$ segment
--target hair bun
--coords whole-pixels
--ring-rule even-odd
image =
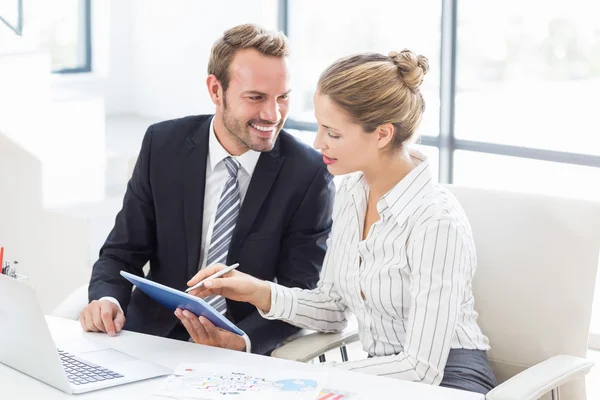
[[[420,55],[418,56],[407,48],[399,52],[392,51],[388,54],[392,61],[398,68],[403,81],[410,89],[417,90],[420,86],[423,80],[424,76],[429,70],[429,63],[427,58]]]

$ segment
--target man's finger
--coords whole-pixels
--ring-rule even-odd
[[[84,318],[87,329],[87,331],[94,332],[98,331],[94,324],[93,319],[91,307],[87,307],[84,311]]]
[[[183,314],[187,320],[191,323],[195,331],[197,332],[199,339],[202,343],[206,343],[206,341],[208,337],[208,335],[205,328],[204,327],[199,321],[198,317],[196,316],[192,313],[184,309]]]
[[[197,317],[188,311],[184,310],[184,311],[179,310],[179,317],[182,323],[192,338],[195,343],[206,344],[207,336],[206,331],[198,321]]]
[[[220,333],[218,329],[214,326],[214,324],[206,318],[202,316],[198,318],[199,322],[205,330],[209,339],[212,343],[217,344],[219,343]]]
[[[100,308],[97,304],[92,310],[92,319],[93,323],[96,328],[96,331],[100,331],[105,332],[104,324],[103,324],[101,316],[101,310]]]
[[[83,330],[87,332],[88,330],[83,313],[83,311],[80,315],[79,320],[81,326]]]
[[[186,329],[188,333],[191,337],[193,341],[197,343],[198,341],[197,333],[195,331],[192,324],[191,323],[187,318],[182,315],[180,318],[180,320],[183,325]]]
[[[114,336],[115,332],[115,327],[113,321],[113,310],[111,306],[113,303],[109,304],[103,303],[100,308],[100,316],[106,332],[111,336]]]
[[[126,319],[123,313],[119,310],[117,311],[117,315],[114,321],[114,323],[115,329],[117,333],[120,332],[124,325]]]

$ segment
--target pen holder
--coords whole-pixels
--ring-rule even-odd
[[[24,275],[17,273],[13,278],[19,281],[24,281],[22,282],[28,283],[28,279],[26,275]]]
[[[27,276],[18,273],[17,271],[18,261],[13,261],[12,263],[8,261],[6,261],[5,265],[2,269],[2,274],[11,278],[17,279],[17,280],[21,281],[28,282],[28,280]]]
[[[28,279],[26,275],[21,274],[17,272],[15,267],[10,265],[11,264],[7,262],[5,268],[3,268],[2,273],[3,275],[20,281],[27,282],[28,282]]]

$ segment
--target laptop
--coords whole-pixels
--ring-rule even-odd
[[[67,346],[57,348],[49,330],[37,299],[35,289],[27,283],[0,274],[0,362],[67,393],[77,394],[170,374],[171,370],[157,364],[141,360],[124,352],[98,344],[83,335],[70,340]]]

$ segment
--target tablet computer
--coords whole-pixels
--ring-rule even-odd
[[[120,271],[121,275],[146,294],[168,309],[174,311],[178,308],[189,311],[197,316],[203,316],[209,320],[216,326],[241,336],[245,335],[243,331],[203,300],[192,295],[183,292],[124,271]]]

